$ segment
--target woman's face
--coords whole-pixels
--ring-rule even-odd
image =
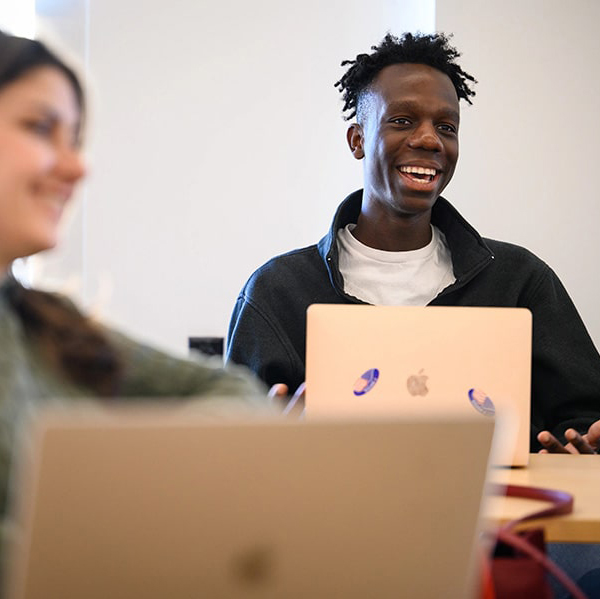
[[[14,259],[52,248],[56,244],[59,223],[64,207],[72,195],[75,185],[83,176],[85,171],[78,143],[80,120],[80,109],[72,84],[57,67],[43,66],[31,70],[20,78],[0,89],[0,275]]]

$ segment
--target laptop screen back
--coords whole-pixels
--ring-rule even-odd
[[[315,304],[307,310],[306,386],[306,414],[309,419],[315,416],[353,414],[406,414],[416,410],[446,408],[459,413],[477,413],[483,418],[492,418],[497,414],[511,423],[513,441],[508,441],[504,453],[498,455],[499,464],[525,466],[529,454],[532,321],[530,310],[517,308],[443,307],[424,307]]]
[[[51,597],[96,599],[142,597],[146,599],[214,597],[241,598],[348,597],[414,597],[467,596],[472,581],[473,549],[493,427],[491,421],[474,418],[391,418],[384,422],[332,421],[304,423],[279,420],[213,423],[185,414],[72,413],[67,411],[45,417],[39,424],[30,461],[23,462],[18,516],[22,533],[12,552],[9,599],[32,599]],[[445,457],[452,446],[453,460]]]

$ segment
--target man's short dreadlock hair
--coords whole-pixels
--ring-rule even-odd
[[[345,119],[349,120],[356,116],[362,94],[367,90],[381,70],[390,65],[404,63],[426,64],[444,73],[451,79],[459,98],[471,103],[470,98],[476,94],[469,86],[469,82],[476,83],[475,79],[463,70],[455,61],[461,54],[449,44],[449,37],[442,33],[432,34],[420,34],[404,33],[400,39],[388,33],[378,46],[372,46],[372,54],[358,54],[355,60],[344,60],[340,66],[352,65],[335,85],[343,95],[344,105],[342,112],[349,111]]]

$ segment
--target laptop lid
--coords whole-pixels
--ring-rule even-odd
[[[271,419],[241,422],[209,422],[192,414],[152,411],[143,413],[72,411],[46,414],[37,425],[30,459],[22,461],[18,518],[22,528],[21,541],[12,548],[8,599],[32,599],[52,597],[85,599],[225,597],[229,598],[414,597],[469,596],[473,577],[473,550],[493,428],[490,420],[460,416],[441,418],[436,415],[368,421],[318,421],[307,423]],[[453,460],[447,460],[447,447],[453,447]]]
[[[529,454],[532,321],[530,310],[520,308],[373,306],[361,305],[314,304],[307,311],[306,380],[306,418],[328,414],[365,413],[383,415],[409,413],[417,408],[445,406],[460,413],[476,413],[483,419],[501,415],[512,435],[505,435],[504,449],[495,456],[499,465],[523,466],[527,464]]]

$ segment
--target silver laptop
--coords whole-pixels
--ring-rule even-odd
[[[473,586],[473,551],[493,429],[492,421],[471,417],[418,416],[383,421],[329,420],[306,423],[264,418],[241,422],[203,418],[196,412],[152,410],[142,412],[67,410],[43,415],[35,429],[32,451],[20,468],[17,519],[21,532],[10,551],[8,599],[226,598],[469,597]]]
[[[530,310],[519,308],[451,307],[424,307],[317,304],[309,307],[307,314],[306,381],[306,418],[330,414],[405,414],[431,405],[431,410],[446,407],[459,413],[474,413],[485,419],[499,416],[505,420],[504,448],[496,456],[499,465],[524,466],[529,457],[532,319]]]

